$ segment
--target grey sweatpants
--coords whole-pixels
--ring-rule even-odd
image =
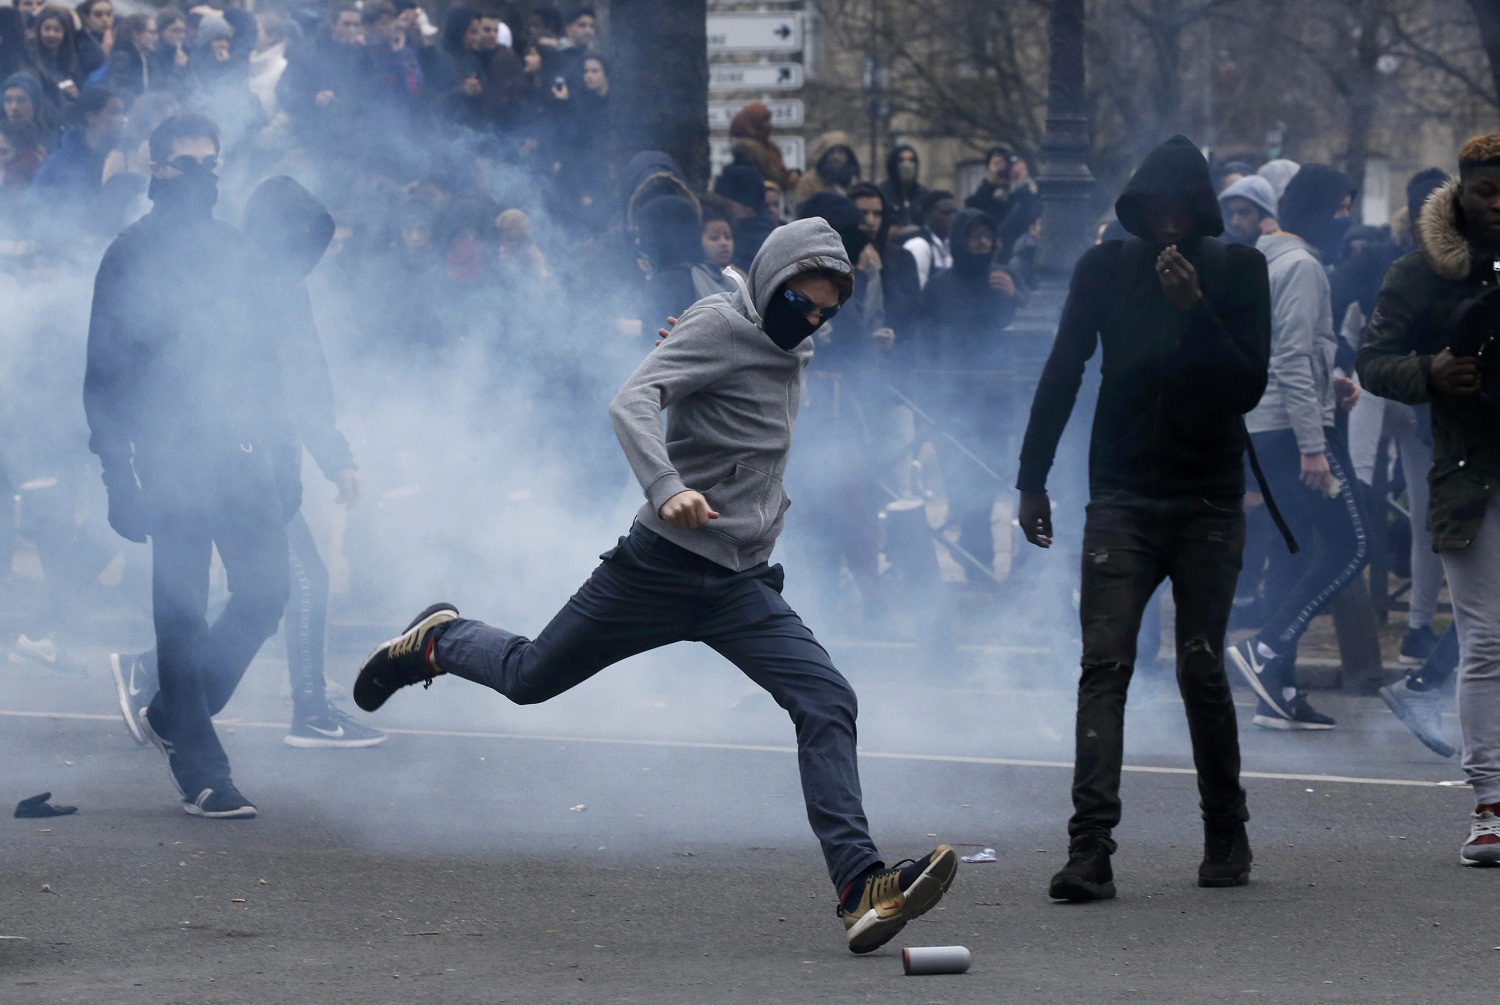
[[[1468,547],[1441,553],[1452,600],[1461,653],[1457,689],[1463,744],[1462,765],[1474,790],[1477,804],[1500,804],[1500,493],[1491,496],[1480,531]]]

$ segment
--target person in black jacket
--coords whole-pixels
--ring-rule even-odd
[[[159,656],[160,690],[138,719],[143,732],[166,755],[186,813],[209,817],[251,817],[257,810],[238,790],[210,716],[226,702],[261,645],[276,632],[289,594],[287,519],[300,505],[300,447],[288,408],[279,364],[281,332],[258,325],[258,294],[240,233],[211,215],[217,199],[218,131],[213,122],[199,115],[177,115],[165,120],[150,136],[152,210],[110,244],[95,279],[83,395],[92,451],[101,459],[111,527],[128,539],[153,545],[153,612]],[[231,594],[228,605],[211,626],[207,619],[210,560],[215,546],[225,566]]]
[[[938,414],[946,432],[964,446],[957,450],[946,437],[938,440],[948,504],[948,521],[959,528],[959,546],[980,568],[966,568],[966,573],[986,583],[993,569],[995,551],[991,520],[996,498],[1003,486],[994,475],[1005,470],[1004,457],[1012,455],[1016,433],[1006,368],[1013,345],[1003,334],[1013,319],[1021,298],[1013,275],[994,263],[998,245],[995,224],[988,215],[973,209],[963,209],[954,220],[948,233],[953,266],[933,276],[923,293],[926,320],[918,354],[922,367],[935,372],[929,386],[938,392],[928,407]]]
[[[1046,479],[1089,358],[1103,344],[1103,374],[1090,445],[1090,500],[1084,531],[1080,612],[1083,641],[1069,862],[1051,881],[1050,894],[1056,899],[1091,900],[1114,896],[1111,832],[1119,821],[1124,709],[1143,608],[1160,582],[1170,577],[1177,606],[1177,675],[1188,718],[1205,828],[1205,855],[1198,874],[1201,886],[1229,886],[1247,883],[1251,866],[1236,719],[1224,668],[1224,639],[1240,562],[1244,534],[1243,415],[1256,406],[1267,384],[1271,323],[1267,265],[1259,251],[1214,240],[1224,229],[1205,160],[1191,141],[1178,135],[1149,154],[1115,205],[1118,218],[1134,239],[1101,243],[1084,254],[1074,271],[1055,342],[1037,388],[1021,455],[1019,521],[1028,541],[1043,548],[1051,545],[1052,529]]]
[[[328,480],[338,487],[337,503],[351,509],[362,497],[363,485],[348,442],[337,427],[329,369],[317,334],[305,280],[324,254],[334,232],[334,220],[320,202],[291,177],[277,175],[259,184],[247,203],[244,224],[249,273],[257,291],[258,321],[263,331],[278,333],[277,356],[293,432]],[[324,665],[329,578],[306,520],[299,510],[288,525],[290,588],[283,631],[292,690],[293,722],[283,741],[296,748],[350,748],[375,746],[387,739],[384,733],[356,721],[328,701]],[[154,650],[135,656],[111,653],[110,664],[126,725],[138,743],[148,742],[140,723],[140,710],[150,704],[158,687],[158,657]]]

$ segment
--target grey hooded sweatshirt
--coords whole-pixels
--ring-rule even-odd
[[[839,236],[826,221],[813,217],[774,229],[751,264],[747,286],[700,300],[684,313],[669,338],[646,357],[615,397],[609,411],[618,439],[648,499],[636,517],[643,526],[689,551],[737,572],[767,561],[774,547],[789,501],[782,483],[800,398],[801,375],[813,353],[811,338],[789,351],[779,348],[760,327],[771,296],[789,279],[802,272],[823,268],[851,275],[852,269]],[[657,514],[666,501],[689,488],[701,492],[719,516],[703,528],[673,529]],[[662,411],[668,413],[663,436]]]
[[[1269,382],[1258,406],[1245,419],[1250,434],[1293,429],[1301,454],[1323,453],[1325,446],[1324,428],[1334,425],[1335,401],[1332,380],[1337,343],[1332,315],[1330,287],[1326,272],[1306,241],[1287,232],[1261,236],[1256,247],[1267,259],[1272,311],[1272,337]]]

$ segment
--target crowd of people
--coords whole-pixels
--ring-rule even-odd
[[[292,746],[374,746],[385,736],[328,703],[321,665],[329,576],[300,509],[302,448],[352,507],[365,483],[338,420],[327,358],[383,362],[388,384],[479,402],[473,422],[494,432],[502,403],[524,398],[583,484],[622,483],[620,464],[591,431],[626,375],[610,415],[649,503],[613,561],[573,602],[576,618],[626,622],[648,579],[747,573],[715,582],[726,598],[780,592],[779,572],[764,571],[790,495],[808,576],[872,630],[941,575],[992,590],[1007,577],[1010,487],[1021,489],[1016,522],[1034,545],[1053,543],[1048,478],[1088,361],[1102,345],[1104,364],[1088,468],[1081,596],[1083,667],[1072,855],[1052,892],[1070,900],[1111,896],[1124,691],[1134,667],[1157,657],[1148,606],[1165,578],[1176,590],[1178,668],[1204,788],[1206,886],[1243,883],[1251,865],[1225,661],[1256,693],[1255,725],[1278,730],[1333,729],[1299,684],[1295,659],[1306,628],[1360,575],[1389,520],[1375,482],[1405,483],[1410,532],[1411,620],[1401,651],[1412,672],[1381,695],[1424,744],[1446,757],[1458,751],[1441,720],[1447,679],[1466,689],[1462,750],[1480,801],[1464,861],[1500,862],[1500,746],[1493,733],[1492,507],[1495,448],[1472,428],[1494,419],[1476,348],[1446,350],[1447,310],[1484,335],[1483,297],[1500,146],[1470,143],[1459,180],[1433,169],[1411,178],[1406,209],[1392,227],[1353,227],[1355,185],[1327,164],[1208,162],[1186,139],[1165,143],[1138,170],[1078,268],[1046,367],[1025,373],[1013,327],[1037,285],[1042,206],[1025,153],[995,146],[972,194],[927,187],[917,149],[896,144],[876,181],[843,134],[825,135],[807,172],[784,164],[765,104],[748,103],[731,122],[733,160],[701,191],[665,153],[645,150],[608,170],[629,126],[611,120],[609,71],[592,8],[536,9],[522,22],[487,6],[451,6],[436,26],[416,0],[336,0],[254,12],[211,4],[117,17],[109,0],[66,8],[20,0],[0,10],[0,277],[21,305],[72,277],[93,283],[86,380],[87,452],[55,410],[6,407],[0,482],[20,502],[14,529],[35,546],[48,589],[14,646],[15,658],[66,669],[66,626],[118,547],[101,533],[90,452],[103,468],[109,526],[151,549],[156,650],[112,658],[126,725],[168,755],[188,813],[253,817],[211,724],[261,645],[282,626],[293,682]],[[911,898],[900,924],[933,905],[952,879],[952,849],[887,871],[865,831],[853,761],[853,695],[792,610],[770,602],[779,630],[735,617],[711,625],[730,651],[757,631],[779,641],[736,658],[795,713],[810,804],[857,952],[891,937],[896,923],[869,927],[883,897]],[[403,685],[453,671],[522,701],[543,700],[632,651],[711,631],[666,617],[649,640],[634,623],[609,645],[580,630],[533,643],[434,605],[365,668],[365,708]],[[688,372],[740,402],[795,401],[803,415],[789,466],[790,423],[737,427],[731,444],[700,428],[731,421],[698,398],[681,438],[661,444],[661,409],[681,401]],[[10,371],[51,389],[78,385],[48,374],[40,339]],[[215,546],[232,582],[227,607],[210,623],[209,563]],[[1432,628],[1446,572],[1458,627],[1441,639]],[[778,665],[817,662],[817,689],[794,692]],[[40,308],[16,312],[49,333],[60,325]],[[680,347],[714,338],[727,360]],[[745,373],[725,373],[754,331]],[[1254,634],[1225,648],[1229,621]]]

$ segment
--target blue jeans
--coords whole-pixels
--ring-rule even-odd
[[[1241,763],[1236,717],[1224,668],[1224,640],[1241,560],[1245,524],[1240,497],[1212,500],[1189,496],[1159,499],[1112,491],[1097,493],[1088,505],[1084,534],[1080,604],[1083,649],[1076,724],[1076,752],[1070,837],[1073,843],[1097,839],[1115,849],[1110,834],[1121,818],[1120,787],[1126,695],[1135,664],[1138,632],[1145,607],[1163,580],[1170,578],[1176,607],[1177,678],[1186,711],[1204,822],[1222,828],[1249,819],[1239,777]]]
[[[541,703],[579,684],[610,665],[637,654],[680,641],[702,641],[729,660],[765,690],[790,714],[796,729],[800,772],[810,825],[822,846],[830,878],[839,890],[879,861],[864,814],[856,757],[856,696],[821,645],[781,596],[783,569],[766,564],[735,573],[635,525],[534,641],[476,621],[459,619],[444,628],[436,645],[435,660],[444,671],[492,688],[518,704]]]

